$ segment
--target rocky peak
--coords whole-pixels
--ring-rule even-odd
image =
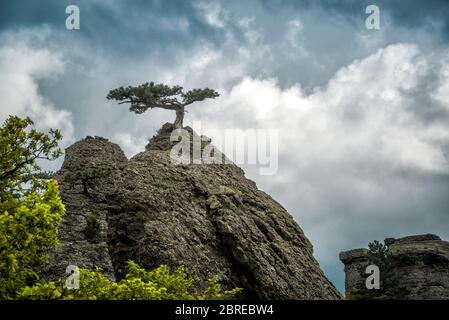
[[[174,165],[170,160],[171,143],[169,139],[172,128],[167,123],[150,142],[145,151],[128,160],[118,146],[102,138],[87,138],[76,143],[67,149],[64,165],[58,173],[57,178],[61,185],[61,193],[66,206],[66,214],[60,229],[61,247],[53,253],[52,261],[46,272],[49,277],[62,274],[69,264],[86,267],[100,266],[112,278],[119,278],[125,274],[124,265],[130,258],[146,268],[154,268],[163,263],[173,267],[184,265],[187,273],[195,279],[195,288],[203,288],[208,278],[217,277],[226,288],[242,287],[246,297],[262,299],[340,299],[340,294],[325,277],[313,255],[312,246],[302,230],[287,211],[267,194],[259,190],[254,182],[245,178],[243,170],[233,164],[221,165]],[[68,184],[64,177],[74,171],[89,167],[110,169],[110,175],[95,178],[89,187],[89,195],[84,194],[80,182]],[[186,128],[192,135],[196,135],[191,128]]]
[[[101,137],[95,137],[87,136],[84,140],[78,141],[66,149],[64,162],[62,166],[61,170],[74,170],[94,166],[108,166],[119,167],[124,165],[128,160],[119,146],[110,142],[106,139]]]

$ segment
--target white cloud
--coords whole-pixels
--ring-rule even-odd
[[[0,120],[3,121],[10,115],[29,116],[33,119],[37,127],[41,129],[55,128],[62,131],[66,143],[70,141],[73,135],[72,114],[65,110],[58,109],[43,97],[39,94],[38,80],[43,79],[54,79],[64,71],[64,63],[61,56],[56,53],[46,49],[35,48],[28,43],[30,35],[23,37],[17,37],[13,40],[9,37],[3,35],[3,43],[0,47]]]
[[[114,137],[113,141],[114,141],[119,144],[128,158],[129,158],[136,154],[145,150],[145,145],[149,143],[146,139],[142,138],[137,138],[132,135],[128,133],[122,133],[117,133]]]
[[[254,16],[250,17],[246,17],[237,22],[239,26],[242,30],[245,38],[250,44],[256,44],[260,42],[262,37],[261,33],[255,29],[253,25],[254,25],[255,20],[256,20]]]
[[[439,78],[439,82],[440,84],[437,89],[433,92],[432,97],[442,104],[445,108],[449,109],[449,56],[441,62]]]
[[[427,127],[421,125],[409,107],[410,101],[407,93],[414,90],[422,77],[427,71],[427,63],[416,46],[407,44],[397,44],[378,51],[374,54],[362,60],[358,60],[338,71],[325,88],[317,88],[312,94],[306,95],[298,84],[282,90],[274,79],[261,79],[245,78],[235,86],[218,101],[210,103],[219,110],[210,111],[211,114],[226,114],[225,119],[220,118],[219,123],[210,118],[210,126],[256,126],[264,128],[277,127],[283,132],[284,148],[301,154],[302,159],[305,155],[323,160],[323,154],[327,154],[331,161],[344,161],[358,150],[369,148],[371,152],[365,155],[370,158],[374,155],[387,163],[411,166],[421,170],[436,171],[448,171],[448,165],[440,148],[430,140],[436,130],[447,133],[445,128]]]
[[[286,88],[281,88],[275,79],[258,79],[247,77],[223,94],[219,100],[207,102],[207,106],[203,107],[202,121],[203,133],[208,135],[208,130],[234,128],[276,128],[280,130],[279,141],[279,172],[273,177],[262,177],[249,167],[245,168],[249,176],[256,180],[261,188],[273,195],[288,208],[316,244],[318,257],[325,262],[335,261],[338,251],[352,247],[360,239],[382,239],[383,234],[379,232],[380,224],[388,224],[382,230],[386,236],[398,236],[396,229],[406,232],[417,232],[422,228],[438,228],[438,223],[430,227],[415,223],[422,213],[419,208],[429,206],[434,196],[429,194],[437,185],[423,186],[420,176],[449,175],[449,164],[441,145],[449,142],[449,128],[439,123],[424,124],[416,114],[413,97],[431,69],[426,58],[415,45],[399,43],[382,49],[364,59],[356,60],[336,73],[325,87],[316,88],[312,93],[305,93],[299,84]],[[410,223],[414,231],[408,231],[407,226],[399,225],[396,219]],[[442,214],[435,207],[433,214]]]
[[[223,9],[219,3],[210,1],[201,1],[195,4],[195,5],[200,11],[203,14],[204,18],[209,25],[216,28],[220,28],[220,29],[225,27],[228,19],[228,15],[227,11]]]
[[[300,56],[306,56],[307,52],[303,44],[304,40],[303,33],[304,26],[299,18],[295,18],[287,22],[285,37],[283,44],[285,54],[292,59],[296,59]]]

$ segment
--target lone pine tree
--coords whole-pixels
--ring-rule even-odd
[[[141,114],[152,108],[159,108],[176,111],[176,118],[173,126],[178,129],[183,127],[183,121],[186,106],[198,101],[202,101],[209,98],[213,99],[219,96],[218,92],[209,88],[195,89],[185,92],[183,91],[183,87],[176,85],[172,87],[162,84],[156,84],[148,82],[136,87],[131,86],[125,87],[121,87],[111,90],[107,96],[107,100],[118,100],[120,104],[131,103],[130,111]]]

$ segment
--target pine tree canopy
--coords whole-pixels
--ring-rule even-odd
[[[206,99],[213,99],[219,96],[219,93],[212,89],[208,88],[199,88],[190,90],[185,92],[180,85],[170,86],[163,84],[154,84],[154,82],[148,82],[136,87],[131,86],[125,87],[121,87],[111,90],[107,96],[107,100],[114,100],[119,101],[119,104],[130,104],[130,111],[141,114],[152,108],[161,108],[176,111],[176,119],[173,125],[177,128],[182,128],[185,110],[185,106],[189,105],[195,102],[202,101]]]
[[[186,106],[198,101],[202,101],[209,98],[215,98],[219,96],[218,92],[209,88],[195,89],[184,92],[183,87],[176,85],[171,87],[164,84],[155,84],[152,82],[148,83],[148,82],[136,87],[131,86],[125,87],[121,87],[111,90],[107,96],[107,100],[115,100],[120,101],[119,104],[131,103],[130,111],[140,114],[152,108],[160,108],[172,110],[176,110],[177,108]]]

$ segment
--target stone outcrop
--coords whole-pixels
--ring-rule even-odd
[[[109,252],[108,239],[108,213],[110,208],[105,197],[115,193],[121,180],[121,173],[129,161],[119,146],[111,143],[106,139],[98,137],[88,137],[74,144],[65,150],[65,160],[61,169],[55,177],[59,181],[61,197],[65,205],[66,212],[60,227],[59,232],[60,246],[52,252],[52,259],[50,265],[40,272],[50,278],[57,278],[64,275],[67,266],[72,265],[93,269],[97,267],[102,268],[105,274],[111,279],[115,279],[114,269]],[[81,184],[68,184],[64,178],[68,173],[91,168],[106,168],[111,170],[110,176],[100,179],[93,184],[89,186],[90,195],[83,194],[83,188]]]
[[[391,298],[402,299],[449,299],[449,242],[444,241],[436,235],[428,234],[424,235],[410,236],[397,239],[391,238],[387,238],[384,243],[388,248],[389,260],[391,264],[389,271],[382,279],[382,283],[385,287],[384,290],[393,289],[391,291],[397,294]],[[345,283],[345,288],[346,294],[353,292],[360,291],[365,289],[365,280],[367,276],[363,273],[369,263],[367,255],[368,249],[356,249],[340,253],[340,259],[344,263],[346,276]]]
[[[130,259],[149,269],[165,264],[174,267],[184,264],[188,276],[195,278],[194,289],[203,289],[208,278],[218,277],[225,288],[244,287],[244,298],[267,299],[341,299],[340,294],[324,275],[313,255],[312,245],[288,212],[267,194],[259,190],[255,183],[245,178],[243,170],[233,164],[195,165],[175,165],[171,163],[170,149],[174,142],[169,142],[170,125],[165,125],[151,141],[145,151],[128,160],[118,146],[102,138],[88,138],[76,143],[67,149],[64,163],[57,175],[66,209],[66,213],[60,229],[61,246],[55,251],[50,265],[45,271],[49,278],[63,274],[68,264],[91,268],[98,265],[112,278],[121,278],[125,273],[125,262]],[[97,178],[89,184],[86,195],[81,184],[68,184],[63,177],[70,173],[84,168],[105,169],[111,171],[108,176]]]
[[[359,289],[365,287],[365,282],[366,276],[363,272],[369,264],[368,261],[367,254],[368,250],[364,248],[355,249],[343,252],[340,253],[340,260],[344,263],[345,267],[345,292],[349,293]]]

